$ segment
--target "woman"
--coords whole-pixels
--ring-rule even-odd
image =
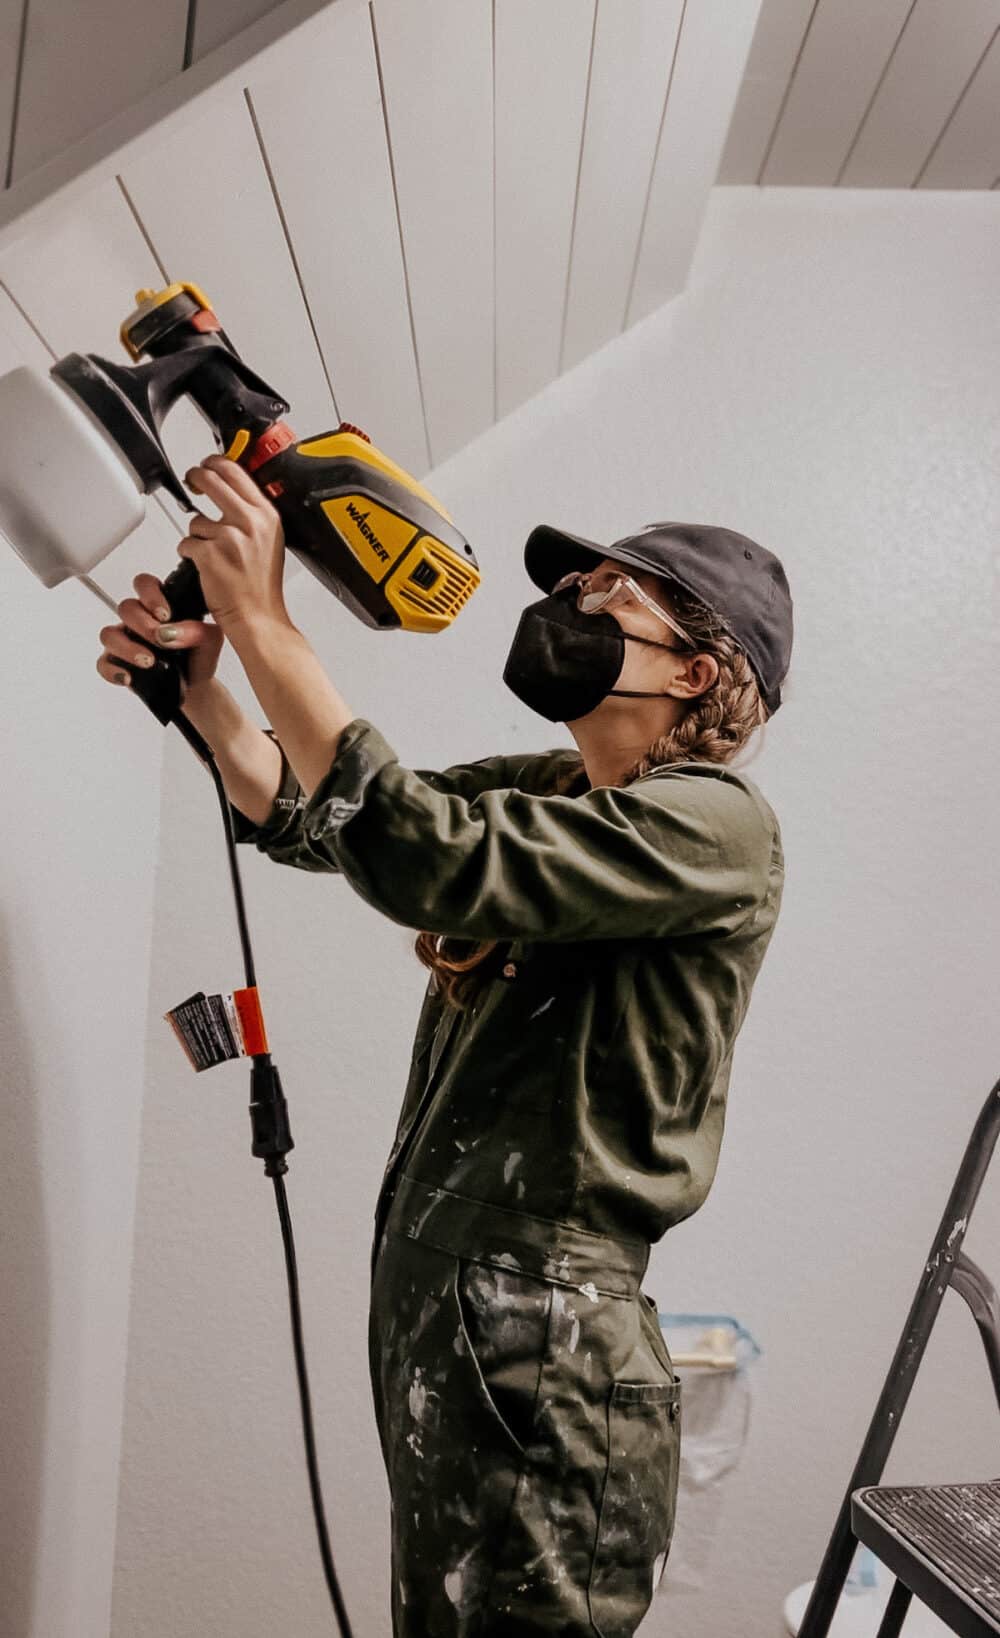
[[[242,469],[214,455],[187,478],[220,506],[219,520],[197,516],[179,554],[195,561],[215,624],[182,622],[175,645],[192,649],[185,711],[216,752],[239,838],[293,868],[340,872],[375,909],[418,932],[417,955],[431,970],[400,1119],[378,1204],[372,1262],[370,1361],[376,1413],[392,1499],[392,1606],[396,1638],[552,1634],[628,1638],[646,1611],[672,1539],[678,1476],[681,1391],[649,1297],[639,1290],[651,1244],[703,1204],[717,1167],[734,1046],[781,904],[784,865],[778,820],[753,782],[727,765],[779,704],[792,644],[792,606],[782,564],[753,541],[725,529],[662,523],[605,547],[542,526],[531,533],[524,554],[529,575],[547,595],[524,611],[503,674],[514,694],[549,720],[566,722],[579,750],[493,757],[442,772],[404,769],[375,726],[352,713],[287,615],[281,592],[284,543],[277,514]],[[223,635],[233,643],[272,729],[257,730],[213,676]],[[156,642],[159,581],[143,574],[119,609],[125,625]],[[140,652],[121,626],[102,630],[101,675]]]

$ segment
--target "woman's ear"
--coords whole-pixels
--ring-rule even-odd
[[[675,680],[675,684],[684,690],[686,697],[694,698],[703,694],[717,682],[719,675],[719,666],[717,660],[712,655],[702,652],[692,656],[684,663],[681,675]]]

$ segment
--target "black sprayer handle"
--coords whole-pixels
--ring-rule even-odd
[[[148,669],[122,662],[131,677],[133,690],[147,705],[162,725],[166,726],[174,720],[181,706],[183,693],[182,682],[187,684],[189,652],[182,650],[174,654],[157,654],[155,665]],[[207,609],[196,567],[191,559],[183,559],[161,584],[173,620],[204,619]],[[146,637],[126,629],[138,641],[147,642]]]

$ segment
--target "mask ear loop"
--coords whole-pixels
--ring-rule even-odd
[[[611,689],[610,694],[616,697],[649,698],[662,698],[669,697],[669,691],[642,691]],[[625,641],[632,641],[664,649],[670,652],[684,652],[683,648],[672,645],[661,643],[622,631],[622,636]]]

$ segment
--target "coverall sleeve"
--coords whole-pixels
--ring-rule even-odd
[[[281,754],[281,773],[279,786],[271,812],[259,827],[230,803],[236,843],[251,843],[276,861],[300,868],[331,872],[340,871],[336,860],[320,860],[303,847],[306,801],[303,791],[273,730],[265,727],[264,732],[275,742]],[[460,795],[470,799],[485,790],[508,786],[534,791],[551,774],[553,752],[497,755],[442,770],[413,770],[414,774],[442,793]],[[574,759],[568,749],[564,754],[564,769]]]
[[[555,942],[585,939],[732,933],[753,915],[767,893],[773,834],[748,792],[720,768],[706,764],[659,770],[626,787],[599,787],[576,797],[536,794],[507,786],[465,794],[400,765],[395,753],[371,722],[358,718],[345,730],[330,770],[303,805],[297,841],[283,851],[280,833],[257,844],[272,857],[300,868],[341,872],[363,899],[399,925],[467,939],[526,939]]]

